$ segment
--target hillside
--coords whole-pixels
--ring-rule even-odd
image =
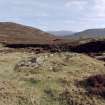
[[[70,39],[63,37],[58,37],[51,34],[45,32],[38,29],[27,26],[26,26],[19,24],[8,22],[0,22],[0,42],[3,43],[7,44],[7,47],[16,48],[23,48],[23,49],[27,47],[27,48],[32,47],[36,47],[40,49],[33,49],[33,48],[28,51],[32,51],[32,52],[37,50],[38,52],[42,52],[47,51],[47,52],[51,51],[51,52],[68,51],[85,52],[85,50],[89,52],[93,52],[91,51],[96,47],[94,46],[98,46],[97,41],[101,41],[101,45],[100,45],[101,47],[105,45],[104,44],[105,41],[103,39],[102,42],[99,38],[101,37],[102,39],[102,32],[104,35],[105,29],[94,29],[88,30],[75,34],[70,37],[72,39]],[[89,44],[87,44],[91,42],[97,42],[93,45]],[[103,52],[105,48],[101,48],[101,49]],[[98,39],[97,40],[93,40],[93,35],[94,37],[94,39]],[[97,36],[96,33],[99,35],[101,36]],[[87,36],[89,37],[86,37]],[[84,45],[85,44],[87,45]]]
[[[99,28],[101,29],[90,29],[79,32],[76,33],[71,36],[70,34],[68,37],[69,38],[75,38],[73,39],[77,38],[75,39],[84,38],[82,39],[90,38],[96,38],[94,39],[101,38],[105,38],[105,29],[103,28],[104,29]]]
[[[9,43],[18,44],[46,44],[50,43],[55,39],[57,38],[53,35],[47,33],[38,29],[27,26],[22,25],[20,24],[8,22],[0,22],[0,42],[8,43],[11,44]]]
[[[72,35],[70,34],[62,37],[65,39],[74,40],[74,41],[81,40],[90,40],[88,39],[93,40],[91,39],[99,40],[104,38],[105,40],[105,29],[103,28],[97,29],[99,28],[95,29],[89,29],[79,32],[73,33]]]

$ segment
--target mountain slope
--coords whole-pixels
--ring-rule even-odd
[[[101,39],[105,38],[105,28],[101,28],[97,29],[90,29],[79,32],[71,34],[73,35],[70,34],[66,36],[65,36],[62,38],[69,39],[76,40],[80,39],[78,40],[83,39]]]
[[[23,44],[31,44],[29,43],[34,44],[44,44],[42,43],[46,44],[49,43],[53,40],[57,38],[56,37],[52,35],[42,31],[38,29],[27,26],[22,25],[14,23],[8,22],[0,22],[0,42],[8,43]]]
[[[105,29],[104,28],[102,29],[90,29],[76,33],[71,37],[73,37],[80,38],[78,37],[85,38],[101,38],[105,37]]]

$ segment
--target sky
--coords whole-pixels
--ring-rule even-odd
[[[41,29],[45,31],[52,31],[64,30],[77,31],[81,31],[86,29],[97,28],[105,28],[105,0],[0,0],[0,21],[5,22],[3,21],[10,22],[14,22],[35,27]]]

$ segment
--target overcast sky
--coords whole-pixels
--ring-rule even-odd
[[[41,29],[46,31],[51,30],[65,30],[78,31],[86,29],[95,28],[105,28],[105,0],[0,0],[0,21],[7,21],[21,23],[27,25],[33,26]]]

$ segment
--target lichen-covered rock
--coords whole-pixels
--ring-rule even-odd
[[[23,60],[17,63],[14,69],[17,71],[22,71],[27,70],[25,71],[34,70],[40,66],[40,62],[42,62],[36,59],[38,58],[33,57],[26,60]]]

